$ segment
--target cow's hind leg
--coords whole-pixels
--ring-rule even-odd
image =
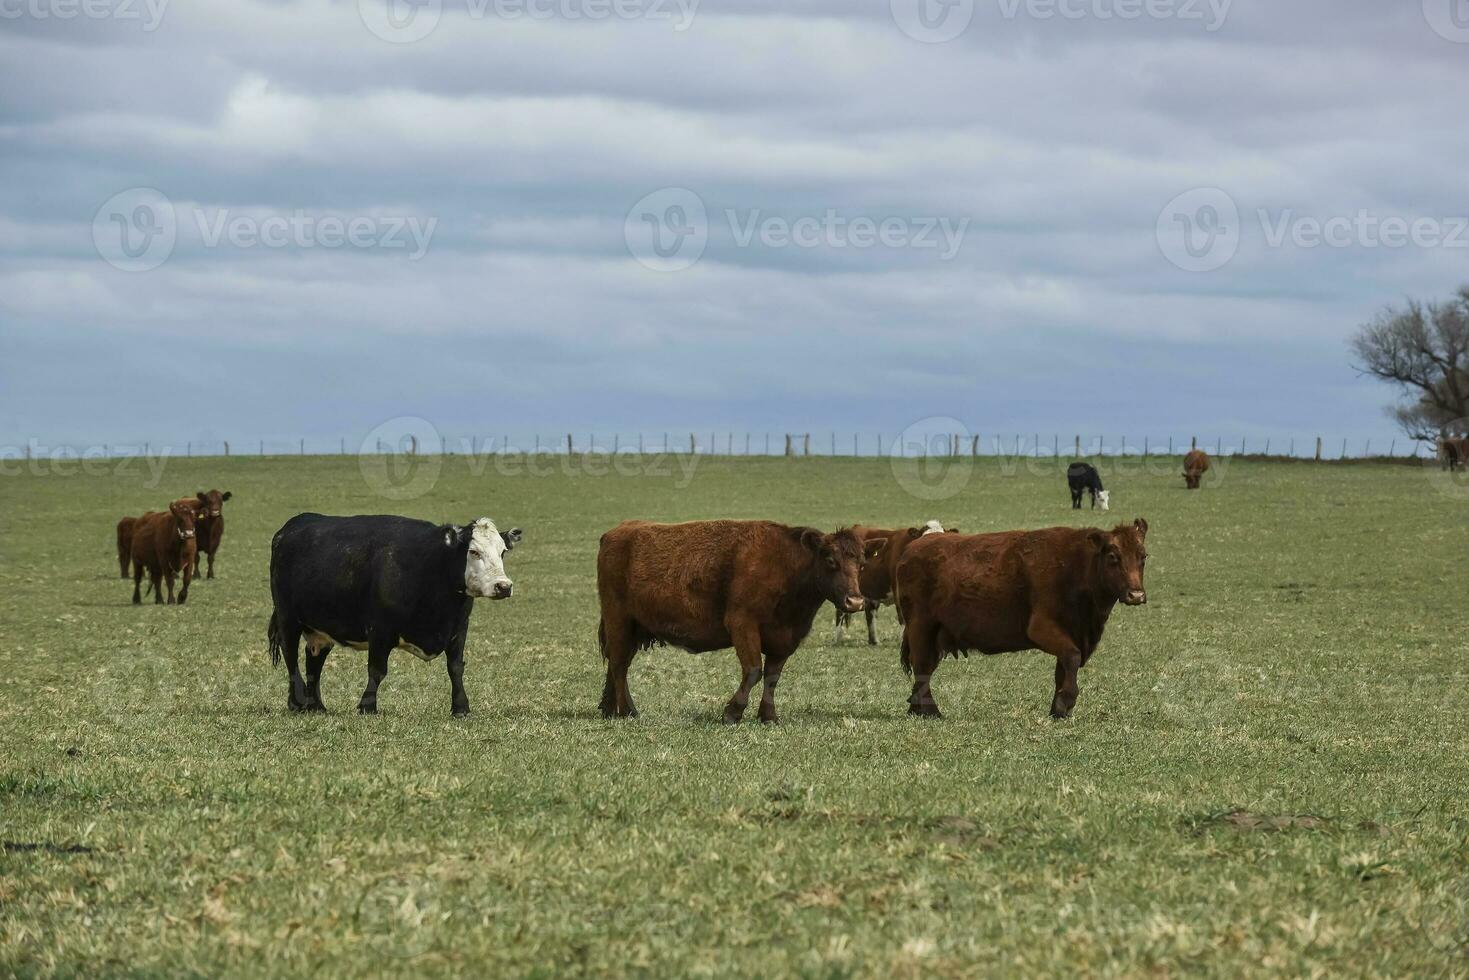
[[[912,619],[905,625],[903,642],[907,645],[909,660],[914,679],[909,701],[909,714],[922,717],[938,718],[942,716],[931,691],[931,678],[939,663],[938,630],[936,625],[922,619]]]
[[[301,634],[300,626],[277,614],[278,641],[280,654],[288,670],[288,710],[295,712],[308,710],[307,686],[300,672],[299,661]],[[308,663],[311,652],[308,648]]]
[[[388,669],[388,659],[392,649],[392,641],[383,639],[380,631],[371,630],[369,635],[368,682],[358,706],[358,712],[365,714],[375,714],[377,710],[377,692],[380,685],[387,675]]]
[[[320,679],[326,658],[333,648],[331,643],[308,641],[306,653],[306,670],[303,710],[310,712],[325,712],[326,709],[320,695]]]
[[[134,592],[132,598],[132,604],[137,605],[141,605],[141,582],[144,570],[141,562],[133,561]]]
[[[161,572],[157,572],[149,571],[151,587],[154,595],[155,604],[164,604],[163,592],[162,588],[163,580],[163,576]]]
[[[633,623],[626,620],[616,619],[610,625],[605,618],[599,628],[599,637],[607,667],[605,683],[599,709],[604,718],[623,717],[636,717],[638,712],[631,697],[628,682],[628,669],[637,652],[637,644]]]
[[[738,623],[729,629],[740,664],[740,680],[738,688],[725,707],[724,720],[726,724],[739,724],[748,704],[749,692],[762,678],[762,654],[758,623]]]

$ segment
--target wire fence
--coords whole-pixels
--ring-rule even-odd
[[[712,431],[471,435],[449,438],[432,429],[371,434],[367,439],[319,438],[104,443],[91,445],[27,443],[0,447],[0,462],[45,459],[108,459],[126,457],[258,457],[376,455],[664,454],[739,457],[951,458],[956,457],[1110,458],[1179,456],[1195,447],[1219,456],[1317,460],[1432,458],[1436,451],[1432,445],[1404,438],[1270,437],[1124,436],[1015,434],[926,431],[918,434]]]

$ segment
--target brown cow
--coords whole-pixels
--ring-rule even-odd
[[[1447,468],[1451,472],[1461,468],[1469,461],[1469,438],[1440,437],[1438,451],[1442,466]]]
[[[763,723],[777,721],[774,693],[786,661],[808,634],[818,609],[827,601],[835,601],[854,612],[864,607],[858,581],[865,553],[882,547],[878,540],[864,545],[849,528],[827,535],[815,529],[762,521],[715,520],[673,524],[627,521],[602,535],[596,564],[601,613],[597,637],[608,668],[600,708],[603,717],[635,716],[637,711],[628,689],[627,670],[637,651],[649,649],[654,643],[674,645],[696,653],[735,647],[740,666],[740,683],[723,712],[725,723],[738,724],[746,710],[750,689],[764,677],[758,716]]]
[[[930,690],[930,679],[943,655],[976,650],[987,655],[1037,648],[1056,657],[1052,718],[1068,718],[1078,696],[1077,673],[1099,646],[1105,624],[1116,602],[1139,606],[1147,601],[1144,583],[1146,521],[1139,517],[1132,526],[1120,525],[1111,531],[1068,527],[971,535],[930,535],[913,542],[898,567],[896,589],[904,621],[901,661],[904,671],[914,676],[909,713],[921,716],[941,716]]]
[[[198,502],[196,498],[184,498],[172,502],[166,512],[149,512],[137,518],[131,543],[134,583],[133,604],[141,604],[140,586],[144,570],[148,571],[156,604],[164,604],[160,583],[166,579],[168,590],[167,604],[174,604],[174,574],[182,573],[183,583],[177,599],[178,604],[186,603],[196,552],[196,525]]]
[[[944,533],[946,529],[936,520],[931,520],[919,527],[888,530],[875,529],[859,526],[852,528],[864,541],[881,540],[884,544],[863,567],[859,580],[860,588],[865,600],[864,610],[869,644],[875,646],[878,642],[875,626],[875,612],[884,604],[892,602],[892,586],[897,565],[910,542],[925,534]],[[840,642],[852,615],[837,606],[834,642]],[[948,533],[958,532],[956,528],[949,528]]]
[[[214,560],[222,539],[224,524],[222,516],[222,503],[232,498],[231,491],[220,492],[216,488],[207,492],[199,491],[197,497],[201,514],[197,523],[197,548],[193,568],[193,577],[198,578],[200,574],[200,566],[204,555],[208,555],[207,578],[211,580],[214,576]]]
[[[1202,475],[1210,469],[1210,458],[1204,450],[1194,448],[1184,457],[1184,470],[1183,474],[1186,484],[1186,489],[1199,489]]]
[[[124,517],[117,523],[116,534],[117,555],[120,569],[120,577],[126,580],[129,576],[129,569],[131,561],[132,541],[135,527],[138,517]]]

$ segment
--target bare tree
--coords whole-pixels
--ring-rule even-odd
[[[1386,309],[1370,323],[1363,325],[1350,343],[1358,361],[1358,370],[1396,386],[1406,400],[1389,408],[1388,412],[1411,438],[1432,442],[1443,436],[1466,436],[1469,423],[1469,285],[1445,302],[1426,304],[1410,299],[1404,309]]]

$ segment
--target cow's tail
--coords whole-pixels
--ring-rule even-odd
[[[279,665],[284,652],[284,647],[280,632],[277,613],[273,611],[267,629],[267,636],[272,668]]]
[[[599,618],[598,631],[598,642],[601,655],[605,662],[608,658],[606,637],[605,620]]]
[[[908,637],[905,629],[900,645],[900,664],[904,674],[911,676],[912,672],[910,650]]]

